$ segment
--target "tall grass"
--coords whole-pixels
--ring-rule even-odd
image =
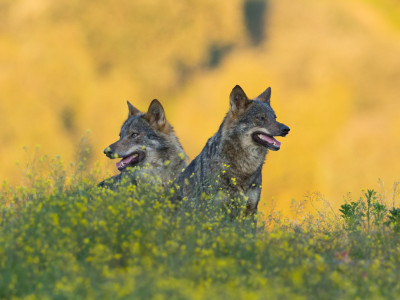
[[[384,205],[383,200],[371,190],[358,200],[344,204],[340,211],[320,211],[312,215],[303,214],[296,222],[283,217],[277,211],[258,218],[258,229],[255,230],[254,222],[240,215],[234,219],[222,208],[205,199],[195,203],[187,201],[179,204],[171,204],[175,192],[172,188],[166,190],[152,178],[142,178],[136,186],[123,183],[114,191],[97,187],[99,172],[85,172],[85,162],[73,165],[74,172],[65,169],[59,158],[36,157],[36,162],[27,169],[25,186],[12,187],[4,183],[0,198],[0,298],[9,299],[267,299],[393,299],[400,296],[400,248],[398,208],[379,209],[378,204]]]

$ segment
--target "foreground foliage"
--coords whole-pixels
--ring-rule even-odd
[[[170,203],[174,190],[165,191],[154,179],[141,181],[137,186],[122,186],[117,192],[96,187],[95,180],[89,176],[81,176],[82,165],[74,176],[68,179],[57,160],[52,160],[50,177],[39,177],[32,172],[27,175],[32,180],[25,187],[11,188],[5,184],[1,193],[0,230],[0,298],[57,299],[262,299],[365,299],[396,298],[400,296],[400,256],[399,237],[395,211],[380,218],[376,197],[370,192],[356,204],[343,204],[341,218],[322,213],[294,222],[283,218],[275,212],[258,222],[258,229],[255,234],[253,222],[243,217],[230,218],[226,211],[207,198],[199,204],[184,202],[176,207]],[[368,208],[369,219],[356,207]]]

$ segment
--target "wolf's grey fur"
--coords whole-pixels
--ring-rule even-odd
[[[136,157],[132,162],[120,165],[120,174],[112,177],[100,183],[99,186],[105,186],[112,187],[124,177],[127,175],[132,183],[136,183],[138,177],[141,173],[145,172],[151,176],[155,176],[159,177],[164,185],[173,180],[187,165],[187,157],[172,127],[166,119],[164,110],[160,102],[155,99],[151,103],[147,112],[143,113],[138,110],[128,101],[129,114],[127,119],[122,126],[119,140],[107,147],[103,152],[110,158],[122,158],[124,159],[133,155]],[[134,167],[134,173],[130,167]]]
[[[276,115],[270,105],[271,88],[269,88],[253,100],[249,100],[240,86],[235,86],[230,95],[230,108],[217,133],[209,139],[202,151],[187,167],[175,182],[179,188],[181,196],[194,200],[203,193],[210,194],[219,194],[223,203],[229,203],[234,199],[240,198],[246,201],[246,213],[251,214],[256,212],[260,197],[262,180],[262,167],[268,150],[279,151],[280,143],[272,138],[275,136],[284,136],[290,131],[289,127],[276,121]],[[277,142],[268,143],[259,137]]]

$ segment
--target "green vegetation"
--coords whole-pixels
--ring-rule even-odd
[[[399,231],[400,209],[387,204],[398,200],[396,187],[392,199],[384,199],[371,190],[358,200],[342,205],[339,216],[334,212],[320,211],[313,215],[303,215],[296,220],[290,220],[275,212],[259,218],[257,233],[252,221],[242,216],[231,219],[224,210],[208,199],[196,204],[188,201],[176,206],[169,202],[174,193],[145,178],[136,186],[122,185],[117,192],[96,187],[98,172],[85,172],[85,162],[72,166],[73,172],[64,169],[60,160],[43,157],[28,167],[26,186],[13,188],[4,183],[0,199],[0,299],[13,299],[214,299],[394,299],[400,297],[400,262]]]

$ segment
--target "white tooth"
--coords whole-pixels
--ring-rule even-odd
[[[273,145],[276,145],[276,142],[274,142]]]

